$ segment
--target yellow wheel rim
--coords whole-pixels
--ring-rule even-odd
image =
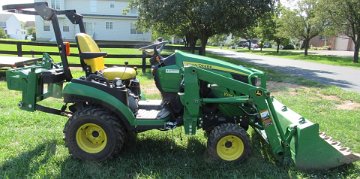
[[[237,136],[233,135],[229,135],[222,137],[218,142],[216,148],[216,149],[218,155],[222,160],[231,161],[238,160],[236,159],[240,158],[244,151],[244,144],[242,140],[242,139]]]
[[[107,143],[107,136],[103,128],[96,124],[92,123],[85,123],[87,124],[83,124],[80,128],[79,127],[76,133],[76,141],[79,147],[84,151],[88,153],[97,153],[102,151],[105,147]]]

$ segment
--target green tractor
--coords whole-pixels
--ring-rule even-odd
[[[274,156],[280,160],[292,159],[295,166],[301,169],[322,169],[335,167],[356,161],[360,159],[359,154],[353,153],[347,148],[343,147],[324,134],[319,134],[319,125],[311,122],[288,108],[272,97],[266,87],[266,75],[261,71],[206,57],[177,51],[164,59],[160,53],[167,42],[158,42],[140,49],[149,54],[155,84],[162,96],[162,100],[143,100],[136,70],[127,66],[106,68],[104,64],[104,57],[107,53],[101,52],[92,38],[86,34],[81,15],[77,14],[75,10],[65,10],[59,11],[49,8],[47,3],[31,3],[33,4],[9,5],[2,6],[4,10],[15,11],[25,14],[40,15],[44,20],[52,22],[61,58],[61,63],[54,63],[49,55],[44,54],[42,61],[34,65],[8,70],[6,76],[8,89],[22,91],[22,100],[19,104],[20,109],[30,111],[40,111],[69,117],[64,129],[65,143],[73,157],[83,160],[103,161],[117,156],[130,136],[145,131],[155,129],[162,131],[171,130],[182,125],[187,135],[195,135],[198,129],[204,130],[208,137],[207,149],[209,154],[216,159],[232,162],[244,161],[250,156],[251,150],[249,137],[246,131],[250,126],[256,130],[271,147]],[[58,22],[57,15],[64,15],[74,24],[78,24],[80,32],[75,37],[79,51],[80,61],[85,75],[77,79],[72,78],[67,59],[67,49],[62,40]],[[53,109],[36,103],[49,97],[63,98],[64,104],[61,109]],[[26,10],[32,7],[35,11]]]

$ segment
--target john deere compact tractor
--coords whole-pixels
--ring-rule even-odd
[[[247,131],[249,126],[255,129],[271,147],[274,156],[280,160],[292,159],[296,167],[303,169],[319,169],[330,168],[360,160],[359,154],[352,153],[349,149],[343,147],[324,134],[319,134],[319,125],[311,122],[271,97],[266,88],[266,75],[261,71],[202,56],[177,51],[164,59],[160,54],[166,42],[158,42],[142,48],[147,54],[151,55],[150,62],[153,67],[154,83],[162,95],[162,100],[148,101],[143,99],[136,70],[127,66],[106,68],[103,63],[106,53],[102,52],[92,38],[86,34],[81,15],[77,14],[75,10],[64,10],[58,11],[48,7],[47,3],[40,2],[31,4],[9,5],[2,6],[4,10],[26,14],[39,15],[46,21],[51,21],[62,63],[55,63],[50,56],[45,53],[41,61],[35,65],[8,70],[6,76],[8,89],[22,91],[22,99],[19,105],[20,109],[31,111],[41,111],[65,116],[69,118],[64,129],[65,143],[73,157],[85,160],[92,160],[101,161],[113,158],[118,155],[130,135],[154,129],[164,131],[183,126],[186,134],[193,135],[200,129],[204,130],[208,135],[207,149],[210,155],[216,159],[232,162],[242,161],[250,156],[250,143]],[[80,33],[76,34],[75,40],[78,46],[81,65],[85,73],[83,77],[74,79],[69,68],[67,57],[68,49],[66,44],[62,40],[57,15],[64,15],[74,24],[78,24]],[[49,97],[63,98],[64,106],[60,109],[53,109],[36,103]]]

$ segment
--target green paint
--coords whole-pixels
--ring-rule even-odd
[[[62,94],[75,95],[92,98],[103,102],[113,107],[123,114],[126,119],[123,119],[128,121],[130,125],[134,126],[136,124],[134,115],[128,107],[119,100],[113,96],[103,91],[89,86],[76,83],[73,83],[69,82],[65,87]]]
[[[22,93],[22,99],[19,103],[19,107],[24,110],[31,111],[35,111],[36,103],[45,99],[49,97],[54,97],[58,98],[61,97],[62,87],[63,82],[58,83],[54,83],[44,84],[41,78],[41,74],[45,72],[49,72],[50,70],[54,69],[53,65],[53,61],[48,54],[45,53],[41,62],[38,62],[37,64],[21,68],[11,69],[6,72],[6,78],[8,89],[12,90],[21,91]],[[60,68],[62,68],[61,64],[58,64]],[[43,88],[47,86],[47,90]]]
[[[350,163],[359,159],[359,157],[342,149],[338,145],[334,146],[319,136],[319,125],[310,122],[291,110],[283,107],[283,105],[274,99],[270,99],[270,94],[266,88],[266,75],[261,71],[236,65],[216,59],[175,51],[176,64],[159,68],[157,71],[161,88],[166,92],[178,92],[180,100],[184,107],[184,112],[183,116],[185,133],[195,135],[197,128],[201,128],[202,116],[202,105],[207,104],[217,104],[220,114],[230,117],[246,116],[248,110],[259,115],[247,115],[251,126],[261,132],[269,144],[274,155],[279,159],[292,159],[298,168],[307,169],[319,169],[336,167],[345,163]],[[101,101],[111,106],[123,115],[132,127],[145,126],[160,126],[166,123],[169,119],[136,119],[134,113],[124,104],[116,98],[105,92],[92,87],[76,83],[67,83],[64,89],[62,89],[63,83],[47,84],[48,92],[44,93],[41,74],[53,69],[52,60],[48,55],[44,55],[42,63],[27,67],[10,70],[6,72],[8,88],[22,92],[21,110],[34,111],[36,103],[49,97],[60,97],[64,94],[83,96]],[[204,81],[209,84],[214,96],[210,98],[200,98],[200,81]],[[233,78],[233,74],[243,75],[248,83],[242,82]],[[250,81],[256,77],[261,81],[261,86],[253,86]],[[184,91],[179,92],[180,85]]]

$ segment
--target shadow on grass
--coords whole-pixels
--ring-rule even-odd
[[[28,151],[24,152],[13,158],[8,159],[0,168],[0,173],[5,176],[9,178],[17,178],[30,177],[34,174],[42,167],[47,164],[53,155],[55,155],[57,142],[54,140],[50,141],[48,141],[42,144],[37,146],[35,149]],[[0,178],[3,177],[0,174]]]
[[[0,81],[6,81],[6,70],[0,69]]]
[[[57,160],[53,157],[56,151],[56,146],[64,144],[58,144],[54,141],[45,142],[34,149],[20,154],[16,157],[8,159],[0,169],[1,177],[16,178],[21,178],[42,175],[37,173],[40,170],[59,170],[58,176],[46,176],[44,177],[75,178],[136,178],[140,177],[155,178],[260,178],[297,178],[302,176],[317,177],[346,177],[348,173],[353,173],[360,172],[353,165],[349,165],[332,170],[317,172],[301,172],[296,170],[292,167],[279,165],[275,162],[269,146],[263,141],[259,135],[252,133],[252,154],[249,159],[242,163],[233,163],[209,160],[209,155],[206,151],[206,146],[197,139],[192,137],[182,139],[187,141],[187,145],[180,145],[174,142],[170,136],[160,137],[149,136],[138,139],[134,146],[125,148],[119,157],[111,160],[102,162],[82,161],[74,159],[70,156]]]

